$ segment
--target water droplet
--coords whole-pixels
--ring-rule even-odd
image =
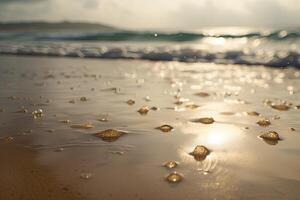
[[[163,132],[169,132],[173,130],[174,128],[171,126],[166,124],[159,127],[154,128],[160,130]]]
[[[264,127],[268,126],[272,123],[268,120],[266,119],[262,119],[256,122],[259,126]]]
[[[146,115],[149,111],[149,107],[148,106],[144,106],[140,108],[137,112],[138,112],[142,115]]]
[[[176,172],[174,172],[170,173],[167,177],[166,175],[166,181],[168,181],[170,183],[178,183],[182,181],[183,179],[183,175],[180,174]]]
[[[192,120],[191,121],[196,123],[211,124],[215,122],[215,120],[211,117],[203,117],[205,118],[200,118]]]
[[[128,105],[132,105],[135,104],[135,101],[131,99],[126,102]]]
[[[200,97],[206,97],[210,96],[210,94],[205,92],[200,92],[193,94]]]
[[[180,164],[178,162],[174,161],[169,161],[167,162],[163,165],[163,166],[169,169],[171,169],[175,168]]]
[[[210,153],[211,151],[209,149],[202,145],[197,145],[199,146],[196,146],[194,150],[192,151],[194,152],[188,153],[193,156],[195,160],[200,161],[204,160]]]
[[[95,134],[95,136],[100,138],[104,141],[108,142],[112,142],[115,141],[125,134],[127,134],[127,132],[113,129],[108,129],[103,131],[102,131]]]
[[[71,121],[67,119],[68,120],[62,120],[59,122],[67,124],[71,122]]]
[[[95,127],[90,123],[87,123],[83,124],[79,124],[71,125],[71,128],[84,129],[89,129]]]

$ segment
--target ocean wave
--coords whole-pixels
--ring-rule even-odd
[[[300,53],[295,51],[275,52],[272,53],[268,52],[246,52],[239,50],[235,50],[220,52],[212,52],[201,50],[186,48],[177,49],[161,48],[150,48],[152,49],[142,48],[141,49],[125,47],[121,48],[113,47],[88,47],[84,46],[70,47],[65,47],[57,45],[3,45],[0,45],[0,54],[26,55],[39,56],[73,57],[107,59],[138,59],[142,60],[165,61],[196,62],[210,62],[222,64],[258,65],[262,65],[272,67],[291,67],[300,68]]]
[[[34,32],[28,33],[0,33],[0,40],[16,40],[47,41],[154,41],[185,42],[199,40],[209,37],[230,39],[243,38],[253,39],[258,38],[258,39],[277,40],[281,40],[300,39],[300,32],[295,30],[294,31],[278,30],[279,31],[268,32],[270,33],[258,32],[249,32],[251,33],[237,35],[233,34],[211,34],[203,33],[181,32],[173,33],[151,32],[141,32],[129,31],[109,32],[85,33],[38,33]]]

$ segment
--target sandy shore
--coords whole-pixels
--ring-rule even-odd
[[[299,144],[300,138],[299,109],[295,106],[300,105],[300,72],[294,69],[276,69],[261,67],[249,67],[225,65],[169,62],[158,62],[138,61],[9,56],[0,56],[0,178],[0,199],[31,199],[141,199],[145,200],[168,199],[299,199],[300,177]],[[106,129],[113,129],[125,131],[124,135],[110,142],[94,135]],[[204,145],[212,152],[200,161],[189,154],[198,145]],[[174,170],[183,175],[183,179],[180,183],[170,184],[164,178]],[[281,139],[271,143],[258,137],[269,131],[276,131]],[[176,161],[180,164],[174,169],[166,169],[162,164],[171,160]],[[212,117],[215,121],[209,125],[194,121],[204,117]],[[157,127],[166,124],[173,128],[170,132],[160,131]],[[149,110],[146,115],[141,115],[138,110],[148,105]],[[258,125],[259,120],[267,120],[270,124],[263,126]],[[280,105],[286,106],[284,110],[276,109]],[[31,114],[36,111],[35,118]]]

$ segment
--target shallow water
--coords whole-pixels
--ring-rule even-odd
[[[300,149],[299,145],[300,137],[299,110],[293,108],[300,103],[300,72],[294,69],[275,69],[258,66],[250,67],[235,65],[221,65],[204,63],[155,62],[132,60],[97,60],[89,59],[6,56],[0,56],[0,106],[3,110],[0,114],[0,136],[2,140],[0,144],[1,151],[10,148],[10,159],[22,157],[28,150],[35,152],[25,158],[34,162],[29,167],[36,169],[45,168],[44,173],[50,175],[56,185],[64,189],[54,190],[54,194],[74,193],[76,197],[86,199],[299,199],[300,177]],[[128,132],[115,140],[109,142],[95,136],[96,133],[108,129],[115,129]],[[205,145],[211,152],[203,161],[197,161],[189,154],[198,145]],[[277,144],[272,145],[258,137],[268,130],[276,131],[281,137]],[[265,104],[265,98],[277,103],[283,99],[292,104],[289,110],[279,111]],[[12,187],[15,195],[23,194],[24,199],[37,199],[46,195],[42,189],[37,189],[35,195],[20,192],[20,187]],[[180,183],[168,183],[165,179],[167,175],[175,171],[184,176]],[[210,124],[196,123],[192,120],[211,116],[215,121]],[[168,169],[163,166],[167,161],[178,161],[178,166],[174,169]],[[138,111],[142,106],[156,107],[143,116]],[[72,125],[83,125],[90,122],[94,128],[84,129],[71,128]],[[156,128],[168,124],[174,129],[165,133]],[[272,123],[266,127],[258,126],[257,121],[267,119]],[[33,119],[32,112],[42,108],[43,116]],[[0,189],[0,194],[7,199],[13,198]],[[252,116],[245,113],[255,111],[261,116]],[[126,103],[129,99],[136,101],[131,106]],[[19,109],[27,109],[28,113],[18,113]],[[210,95],[199,96],[199,91]],[[5,165],[17,165],[16,161]],[[0,173],[6,174],[5,167]],[[99,121],[103,117],[108,120]],[[34,176],[30,181],[36,181]]]

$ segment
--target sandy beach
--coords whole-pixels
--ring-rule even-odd
[[[299,144],[300,138],[300,71],[293,68],[282,69],[259,66],[226,65],[209,63],[185,63],[174,61],[169,62],[119,59],[114,60],[0,55],[0,200],[79,199],[147,200],[218,199],[279,199],[299,199],[300,193],[300,148]],[[200,160],[190,154],[198,144],[210,149],[210,153]],[[113,138],[98,137],[101,132],[108,129],[120,130],[125,133]],[[269,141],[258,137],[269,131],[274,131],[279,134],[280,139]],[[175,171],[182,176],[182,181],[170,184],[165,177]],[[169,161],[176,161],[179,165],[171,170],[162,166]],[[200,123],[203,118],[214,118],[212,123]],[[168,125],[165,131],[158,129],[163,125]]]

